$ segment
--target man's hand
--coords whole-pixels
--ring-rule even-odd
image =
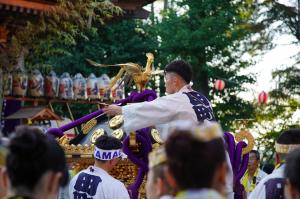
[[[122,108],[120,106],[116,105],[110,105],[104,108],[103,109],[105,113],[109,116],[113,116],[122,114]]]

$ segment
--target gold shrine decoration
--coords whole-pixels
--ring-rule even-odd
[[[151,135],[155,142],[157,142],[159,144],[163,144],[163,140],[161,139],[160,134],[158,131],[158,130],[153,128],[152,130],[151,128]]]
[[[105,134],[105,133],[104,129],[98,128],[100,129],[96,129],[93,133],[90,139],[90,141],[92,144],[96,144],[95,143],[97,139],[97,138]]]
[[[117,115],[115,116],[110,120],[108,124],[109,128],[113,129],[117,129],[120,128],[124,121],[124,116],[122,115]]]
[[[117,129],[112,132],[112,136],[120,140],[121,140],[124,135],[124,131],[121,129]]]
[[[93,157],[94,149],[94,145],[86,145],[88,144],[82,145],[81,144],[75,145],[71,145],[65,144],[67,145],[60,145],[62,146],[64,150],[66,155],[69,156],[75,155],[79,155],[83,157]]]
[[[111,89],[118,81],[118,80],[125,81],[125,79],[132,79],[135,83],[139,92],[145,89],[145,86],[149,80],[152,74],[153,75],[157,74],[161,74],[164,72],[162,71],[153,71],[153,69],[154,57],[152,53],[148,53],[146,54],[147,60],[146,66],[143,70],[143,67],[139,65],[134,63],[114,64],[111,65],[107,64],[99,64],[89,59],[86,59],[88,63],[94,66],[99,67],[104,67],[117,66],[121,67],[121,68],[118,73],[113,79],[107,89]]]
[[[63,136],[57,139],[58,143],[63,146],[64,145],[68,145],[69,143],[69,137],[68,139],[67,135],[63,135]]]
[[[164,147],[159,147],[161,148],[155,149],[150,153],[149,154],[149,169],[150,169],[158,165],[163,164],[167,161],[166,153],[165,152]]]
[[[253,148],[255,144],[255,140],[251,133],[247,131],[241,131],[239,132],[234,135],[237,142],[239,142],[245,139],[246,139],[248,143],[246,147],[242,149],[242,153],[243,155],[249,153]]]
[[[97,121],[95,118],[82,125],[81,126],[81,127],[83,134],[88,134],[88,131],[89,133],[91,129],[96,126],[97,122]]]

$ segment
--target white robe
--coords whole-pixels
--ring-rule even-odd
[[[126,133],[134,131],[147,127],[156,126],[161,135],[161,137],[165,140],[169,134],[170,130],[172,126],[177,125],[183,121],[189,121],[191,125],[198,125],[205,120],[211,121],[215,121],[212,110],[211,105],[207,98],[199,93],[198,94],[197,98],[192,103],[188,95],[183,93],[196,92],[191,89],[189,85],[186,85],[177,92],[166,96],[160,97],[150,102],[144,102],[127,105],[122,107],[122,113],[124,116],[124,125],[123,127]],[[195,110],[199,111],[197,116]]]
[[[69,198],[72,199],[82,198],[107,199],[130,199],[128,192],[124,184],[118,180],[109,175],[106,171],[100,168],[93,166],[91,166],[86,169],[81,171],[76,175],[72,179],[69,184]]]
[[[260,182],[249,195],[249,199],[266,199],[266,192],[265,183],[269,181],[270,180],[277,178],[284,178],[284,171],[285,165],[283,165],[277,169],[275,169],[272,173],[261,180]],[[281,185],[277,185],[276,189],[277,188],[282,188]],[[275,191],[274,189],[273,191]]]

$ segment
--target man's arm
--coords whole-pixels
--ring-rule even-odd
[[[150,102],[145,102],[132,104],[121,107],[116,105],[111,105],[103,110],[110,116],[120,114],[124,114],[124,129],[127,133],[143,128],[160,124],[167,123],[173,120],[176,114],[176,109],[180,108],[183,99],[175,95],[169,96],[162,97]]]

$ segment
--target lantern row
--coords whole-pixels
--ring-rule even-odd
[[[124,99],[124,84],[120,84],[120,82],[117,82],[118,87],[111,89],[107,89],[111,81],[110,77],[106,73],[97,78],[92,72],[88,77],[89,78],[84,78],[82,74],[78,73],[72,78],[69,73],[65,72],[59,78],[53,70],[44,78],[39,70],[35,70],[28,75],[22,71],[17,71],[13,74],[9,73],[3,73],[3,92],[5,96],[10,96],[23,97],[27,96],[32,97],[46,97],[51,98],[70,99],[79,99],[83,100],[90,99],[113,100]]]
[[[263,91],[259,93],[258,98],[258,102],[261,104],[267,104],[268,96],[268,94],[264,91]],[[222,80],[219,79],[215,81],[214,84],[214,88],[219,91],[222,91],[225,87],[225,82]]]

